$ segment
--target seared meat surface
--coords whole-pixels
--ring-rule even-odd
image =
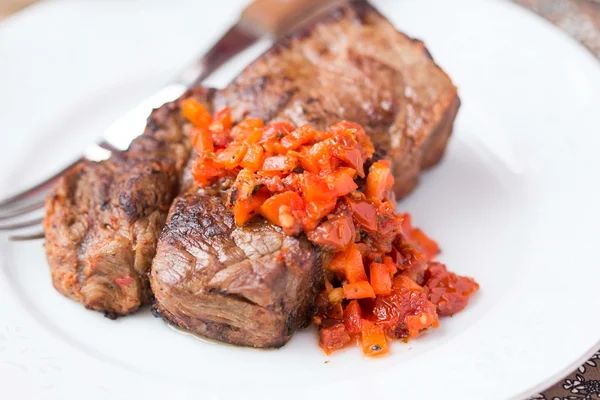
[[[111,317],[129,314],[151,299],[148,274],[156,249],[157,239],[164,225],[168,210],[179,189],[179,179],[189,156],[191,147],[187,132],[190,126],[183,118],[178,103],[174,102],[155,110],[149,118],[145,134],[136,139],[127,152],[114,154],[109,160],[98,163],[86,161],[81,163],[63,177],[47,200],[45,221],[46,251],[54,286],[61,293],[78,301],[88,308],[104,312]],[[212,94],[212,90],[198,89],[190,94],[205,102]]]
[[[442,157],[459,103],[456,89],[448,77],[433,61],[422,43],[398,33],[387,20],[371,7],[361,2],[343,7],[306,30],[279,43],[249,66],[226,89],[216,92],[212,106],[215,111],[229,105],[237,121],[248,116],[262,118],[266,121],[289,120],[297,125],[309,123],[319,130],[345,119],[362,124],[371,136],[379,154],[389,156],[395,163],[396,193],[401,197],[414,189],[419,171],[436,163]],[[155,307],[169,321],[192,332],[229,343],[259,347],[275,347],[283,345],[294,330],[307,322],[317,289],[321,286],[319,252],[303,237],[285,237],[279,229],[268,225],[260,217],[244,227],[237,227],[220,197],[196,193],[193,186],[189,192],[175,200],[166,226],[160,238],[151,275],[151,283],[156,299]]]
[[[244,227],[236,227],[232,214],[219,195],[187,194],[176,199],[171,209],[167,225],[160,239],[160,246],[152,267],[151,278],[157,308],[167,320],[192,332],[226,342],[257,347],[280,347],[288,340],[293,332],[307,323],[313,300],[322,278],[320,264],[320,252],[310,244],[305,237],[287,237],[280,228],[271,225],[262,219],[256,219]]]

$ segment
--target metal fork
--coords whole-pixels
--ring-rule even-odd
[[[113,123],[105,132],[103,139],[87,148],[81,158],[73,162],[44,181],[22,192],[0,201],[0,231],[15,231],[41,225],[42,218],[21,221],[17,219],[44,208],[44,199],[61,176],[82,160],[101,161],[108,159],[112,153],[126,150],[134,139],[142,133],[148,116],[153,109],[180,96],[189,87],[200,83],[226,62],[250,46],[263,37],[276,38],[334,1],[324,0],[256,0],[243,10],[239,19],[220,39],[214,46],[198,60],[184,70],[173,82],[145,100]],[[45,233],[39,231],[31,234],[9,236],[11,240],[29,240],[43,238]]]

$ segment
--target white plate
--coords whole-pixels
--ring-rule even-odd
[[[551,384],[598,347],[600,336],[600,298],[597,294],[600,271],[596,246],[600,222],[598,181],[600,137],[600,66],[585,50],[543,20],[506,2],[381,0],[376,2],[400,29],[425,40],[431,52],[457,83],[463,102],[447,157],[439,167],[426,174],[419,189],[400,205],[444,247],[443,259],[454,271],[476,277],[482,290],[463,313],[443,321],[440,328],[409,344],[393,343],[391,356],[375,360],[365,359],[355,348],[326,357],[318,348],[313,330],[301,331],[280,351],[256,351],[200,341],[173,331],[147,311],[113,322],[59,295],[51,286],[41,243],[12,244],[0,239],[0,399],[63,399],[84,396],[89,399],[174,398],[292,398],[395,399],[399,398],[490,399],[520,398]],[[0,197],[35,181],[79,151],[118,114],[157,88],[199,51],[207,47],[233,19],[243,0],[210,2],[150,0],[146,1],[96,2],[63,1],[40,4],[0,24]],[[246,61],[238,61],[212,80],[223,85]]]

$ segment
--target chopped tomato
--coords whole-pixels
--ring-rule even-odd
[[[387,194],[393,186],[394,180],[390,170],[390,160],[379,160],[370,167],[367,179],[365,193],[367,199],[371,199],[384,200]]]
[[[360,177],[364,177],[364,162],[360,150],[356,148],[341,147],[333,147],[333,155],[340,160],[346,165],[350,167],[356,171]]]
[[[197,127],[199,128],[208,129],[212,121],[211,115],[201,103],[197,100],[191,97],[182,100],[181,104],[184,117]]]
[[[376,263],[372,263],[370,266],[370,282],[374,292],[378,295],[388,295],[391,293],[392,285],[392,279],[391,279],[388,267],[384,264]]]
[[[347,299],[356,299],[375,298],[376,296],[373,289],[369,283],[365,281],[366,282],[361,282],[351,283],[344,285],[343,284],[344,294]]]
[[[345,308],[343,317],[345,326],[347,331],[351,334],[356,334],[361,332],[362,326],[362,313],[361,308],[357,300],[351,300]]]
[[[393,279],[391,294],[386,296],[377,296],[372,312],[372,318],[380,324],[386,326],[392,336],[399,337],[408,337],[412,338],[417,337],[422,330],[431,327],[437,327],[438,323],[438,317],[435,305],[429,301],[426,291],[411,279],[405,276],[399,275]]]
[[[264,158],[264,152],[263,147],[259,145],[254,143],[249,143],[247,146],[247,151],[240,163],[241,167],[252,171],[256,171],[260,169],[262,165]]]
[[[309,239],[314,243],[321,246],[338,250],[344,249],[349,245],[354,242],[356,231],[351,218],[347,216],[336,216],[322,223],[316,228],[307,234]]]
[[[370,202],[365,200],[356,200],[349,198],[345,198],[353,214],[355,221],[359,223],[363,229],[372,232],[376,231],[378,226],[378,215],[376,207]]]

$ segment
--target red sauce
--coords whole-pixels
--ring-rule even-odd
[[[434,260],[439,252],[439,246],[421,230],[413,227],[409,214],[396,214],[394,197],[391,191],[394,181],[388,160],[380,160],[365,168],[374,151],[370,138],[360,125],[344,121],[333,126],[327,131],[317,131],[306,125],[296,127],[285,121],[265,126],[261,119],[249,118],[234,126],[229,109],[223,109],[213,117],[194,99],[185,99],[182,104],[184,116],[196,126],[191,130],[192,142],[198,154],[192,173],[199,186],[208,186],[224,179],[233,180],[226,205],[232,209],[237,224],[242,225],[259,215],[281,228],[289,235],[307,234],[308,239],[325,250],[325,289],[317,296],[314,323],[319,327],[321,347],[328,353],[356,342],[360,343],[366,355],[379,355],[388,351],[388,338],[414,338],[427,329],[438,327],[440,316],[451,315],[462,310],[479,287],[473,279],[456,275]]]

